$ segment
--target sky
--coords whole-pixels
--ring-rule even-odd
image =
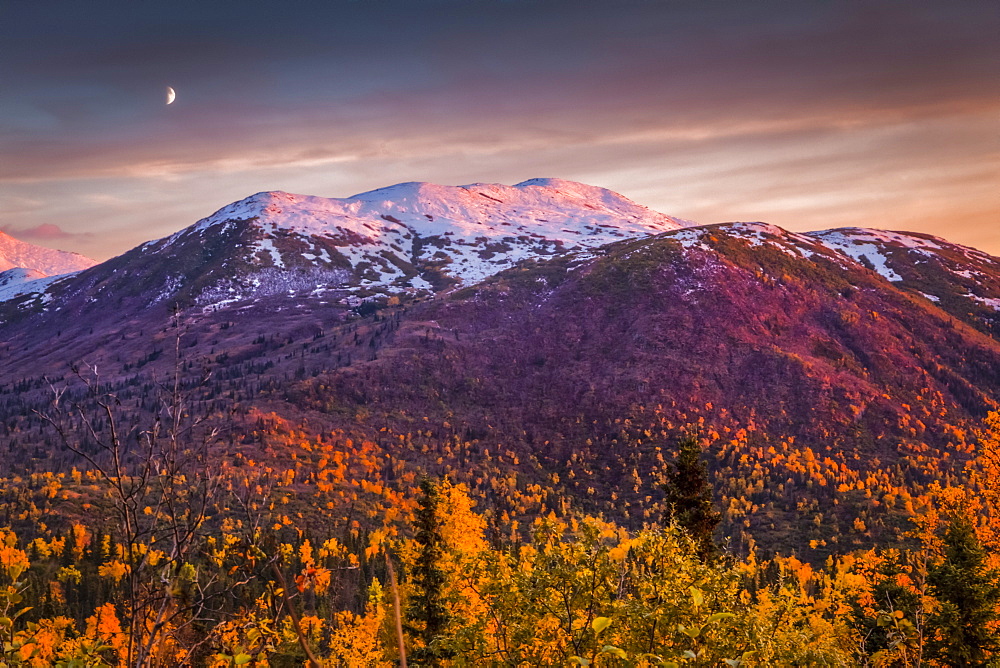
[[[31,243],[79,252],[101,261],[189,225],[231,202],[266,189],[340,198],[403,181],[516,183],[533,177],[555,177],[606,187],[663,213],[703,223],[762,220],[796,231],[852,226],[926,232],[1000,256],[1000,4],[994,0],[811,1],[749,0],[352,0],[253,2],[0,0],[0,230]],[[176,102],[165,105],[167,85],[177,90]]]

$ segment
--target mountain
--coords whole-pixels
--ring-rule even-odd
[[[427,307],[425,315],[442,332],[461,331],[461,350],[468,351],[480,336],[482,348],[454,368],[453,378],[474,375],[479,354],[492,358],[477,375],[499,381],[482,385],[484,392],[521,385],[533,376],[543,376],[534,391],[554,392],[555,377],[578,386],[569,403],[552,415],[568,414],[588,396],[596,407],[686,399],[689,408],[708,402],[748,421],[766,418],[772,431],[818,439],[831,430],[831,420],[843,427],[864,426],[876,442],[899,436],[896,405],[928,403],[928,395],[941,391],[940,412],[952,411],[955,420],[982,415],[1000,402],[1000,346],[981,330],[991,322],[970,311],[953,316],[924,294],[923,265],[950,263],[951,291],[964,290],[965,276],[979,270],[987,278],[974,288],[984,295],[1000,276],[1000,260],[975,251],[963,265],[955,259],[970,251],[939,239],[918,247],[915,257],[896,256],[893,265],[906,277],[892,281],[835,248],[830,238],[857,238],[859,230],[796,234],[769,225],[740,223],[692,228],[605,247],[599,257],[581,262],[538,262],[504,273]],[[530,413],[547,402],[528,398],[524,409]],[[439,364],[439,356],[419,357],[416,365]],[[394,359],[391,373],[401,375],[403,367]],[[470,401],[480,405],[497,405],[496,400]],[[945,259],[929,253],[930,243]],[[393,383],[393,393],[407,385]],[[450,374],[427,372],[438,379]],[[375,379],[365,385],[381,387]]]
[[[685,222],[644,208],[609,190],[553,179],[533,179],[513,186],[478,184],[457,187],[420,183],[404,183],[343,199],[328,199],[277,192],[261,193],[229,206],[166,241],[165,246],[191,234],[205,235],[242,220],[254,220],[258,238],[248,254],[258,265],[280,268],[310,266],[350,269],[359,285],[378,288],[399,287],[427,288],[476,282],[530,256],[552,255],[565,250],[598,246],[623,237],[643,236],[681,227]]]
[[[97,262],[80,254],[50,249],[18,240],[0,230],[0,302],[28,293],[43,292],[53,281],[43,279],[74,273],[95,265]]]
[[[388,334],[371,331],[351,353],[359,357],[373,343],[376,350],[346,367],[316,374],[307,364],[303,379],[283,391],[287,404],[276,412],[346,429],[359,419],[384,434],[433,433],[435,441],[452,445],[422,454],[420,443],[403,454],[443,475],[461,467],[453,462],[493,453],[494,478],[516,468],[522,490],[539,484],[590,509],[639,522],[662,513],[655,493],[678,433],[700,424],[726,523],[724,535],[774,547],[838,541],[858,547],[897,539],[916,500],[931,482],[957,479],[976,442],[973,429],[987,412],[1000,406],[1000,343],[976,311],[954,315],[923,295],[925,265],[948,266],[938,277],[954,291],[964,290],[965,275],[982,270],[986,286],[1000,277],[1000,260],[937,239],[854,230],[798,235],[770,225],[740,223],[693,228],[612,244],[586,260],[551,259],[528,263],[409,311]],[[836,248],[833,241],[868,239],[870,262],[877,267],[876,248],[899,273],[894,282]],[[433,461],[449,449],[465,455]],[[904,242],[911,244],[905,253],[892,250]]]
[[[43,310],[52,299],[80,313],[102,308],[95,294],[114,295],[116,313],[123,314],[165,302],[179,302],[209,309],[290,291],[316,294],[344,288],[360,295],[429,292],[479,281],[524,259],[601,246],[614,240],[646,236],[690,224],[650,210],[608,190],[556,179],[535,179],[515,185],[475,184],[458,187],[409,182],[339,200],[277,192],[259,193],[232,204],[172,236],[147,243],[43,294],[23,298],[14,308],[8,303],[5,317],[12,320],[18,312]]]
[[[343,444],[364,442],[371,484],[425,471],[455,476],[510,519],[571,504],[637,525],[663,512],[659,487],[677,434],[695,425],[704,436],[727,533],[738,543],[821,547],[838,539],[856,547],[895,540],[929,484],[958,478],[975,445],[974,430],[986,412],[1000,406],[1000,343],[996,334],[1000,287],[1000,259],[928,235],[852,228],[799,234],[757,222],[696,226],[639,207],[609,191],[547,179],[511,186],[402,184],[338,201],[268,192],[235,203],[190,227],[55,283],[40,296],[1,303],[0,391],[0,459],[30,470],[66,470],[76,463],[36,413],[51,403],[50,383],[68,383],[67,401],[87,399],[66,369],[71,361],[95,366],[126,422],[138,425],[151,415],[163,377],[181,368],[194,412],[233,422],[217,456],[284,456],[303,435],[337,434]]]
[[[0,272],[6,271],[13,268],[21,268],[40,273],[43,277],[75,272],[88,268],[97,262],[79,254],[51,249],[38,246],[16,239],[0,231]]]

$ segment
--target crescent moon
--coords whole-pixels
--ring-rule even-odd
[[[166,105],[170,105],[175,101],[176,97],[176,93],[172,87],[167,87]]]

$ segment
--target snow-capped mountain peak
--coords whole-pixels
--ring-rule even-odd
[[[651,210],[609,190],[557,179],[533,179],[513,186],[481,183],[453,186],[409,181],[343,198],[330,198],[293,194],[281,191],[261,192],[225,206],[210,216],[164,240],[147,244],[148,249],[169,246],[195,235],[220,234],[239,225],[252,225],[252,244],[246,256],[252,266],[284,270],[311,268],[347,271],[355,276],[347,282],[362,287],[394,289],[443,287],[473,283],[529,258],[601,246],[616,240],[647,236],[684,227],[692,224]]]
[[[40,273],[44,276],[50,276],[75,272],[94,266],[97,262],[79,254],[51,249],[21,241],[5,233],[0,230],[0,272],[15,268],[21,268]]]
[[[51,249],[24,242],[0,231],[0,302],[23,295],[43,292],[57,277],[78,272],[97,264],[97,262],[79,254]]]
[[[591,225],[621,226],[628,228],[640,228],[647,234],[686,227],[692,223],[653,211],[607,189],[556,179],[532,179],[513,186],[479,183],[457,186],[446,186],[423,182],[406,182],[362,193],[346,198],[327,198],[293,194],[280,191],[260,192],[226,206],[196,224],[201,228],[228,221],[265,217],[276,227],[310,233],[322,232],[326,228],[357,228],[355,223],[374,222],[380,226],[391,217],[406,216],[413,232],[442,232],[440,222],[470,230],[517,222],[520,228],[552,228],[555,220],[565,227],[576,227],[576,233]],[[439,226],[426,225],[440,219]]]

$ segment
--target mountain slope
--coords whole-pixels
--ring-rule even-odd
[[[425,430],[444,440],[476,441],[475,451],[498,452],[530,482],[555,474],[565,492],[590,509],[638,519],[659,511],[650,483],[663,474],[672,439],[689,424],[700,424],[712,443],[709,458],[727,516],[726,534],[775,546],[840,538],[858,546],[893,539],[907,526],[904,501],[935,481],[955,478],[972,449],[969,427],[1000,404],[1000,342],[934,304],[809,236],[788,233],[773,226],[740,224],[689,229],[612,245],[594,259],[578,261],[545,260],[511,270],[413,311],[372,360],[302,381],[288,393],[290,406],[313,408],[307,419],[345,427],[357,413],[391,434]]]
[[[599,246],[619,238],[643,236],[681,227],[682,221],[648,210],[611,191],[575,183],[550,179],[536,179],[513,186],[482,184],[452,187],[423,183],[404,183],[343,199],[330,199],[277,192],[260,193],[224,208],[165,242],[164,247],[192,234],[208,234],[241,220],[253,220],[259,234],[249,254],[257,264],[282,268],[320,265],[350,269],[359,285],[377,288],[435,287],[476,282],[523,259],[577,248]]]
[[[892,232],[859,228],[840,229],[806,233],[827,246],[847,255],[867,266],[898,286],[913,290],[954,316],[970,322],[984,331],[1000,333],[1000,259],[975,249],[954,244],[940,238],[918,233]]]
[[[980,415],[1000,402],[1000,346],[998,342],[935,305],[809,237],[762,225],[735,224],[694,228],[612,245],[597,259],[541,262],[506,272],[429,307],[423,317],[432,321],[449,348],[457,331],[454,349],[462,355],[448,374],[430,369],[414,370],[407,379],[479,376],[495,380],[481,386],[481,393],[505,392],[536,380],[520,397],[554,390],[553,382],[579,383],[584,393],[565,387],[566,415],[585,400],[608,406],[662,400],[712,403],[747,421],[756,414],[787,435],[817,438],[833,429],[863,426],[877,443],[907,430],[898,424],[899,404],[918,405],[939,391],[938,403],[957,420]],[[465,399],[478,406],[505,405],[501,400],[468,394]],[[417,356],[416,369],[441,363],[439,356]],[[386,383],[388,394],[405,390],[407,383]],[[548,403],[528,398],[525,410]],[[395,358],[389,365],[393,374],[403,373]],[[364,385],[378,389],[384,385],[373,378]]]

